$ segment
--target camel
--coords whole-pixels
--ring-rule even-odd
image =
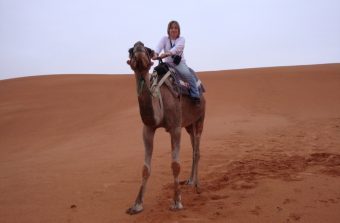
[[[176,96],[168,85],[162,84],[158,89],[158,93],[153,91],[149,70],[153,64],[151,60],[154,52],[149,48],[145,47],[143,43],[139,41],[128,51],[130,52],[128,63],[134,72],[137,86],[137,90],[140,113],[143,124],[143,138],[145,150],[145,156],[144,165],[142,173],[142,182],[136,199],[132,207],[125,211],[129,214],[136,214],[143,211],[143,200],[147,182],[151,172],[151,161],[153,150],[153,144],[155,131],[159,128],[164,128],[171,136],[171,151],[172,160],[171,167],[174,179],[174,194],[173,203],[170,209],[175,211],[183,208],[181,197],[180,184],[193,185],[199,192],[198,168],[198,164],[200,157],[200,141],[203,128],[205,113],[205,106],[206,102],[203,93],[197,106],[188,96]],[[190,136],[193,152],[193,157],[191,174],[188,180],[181,182],[179,181],[180,165],[179,153],[180,149],[181,131],[183,126]]]

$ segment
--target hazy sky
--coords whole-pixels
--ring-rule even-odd
[[[130,0],[126,1],[100,0],[0,0],[0,79],[31,75],[71,73],[116,74],[132,73],[126,62],[128,55],[127,51],[136,41],[140,40],[153,49],[164,34],[169,21],[174,19],[180,22],[182,35],[186,38],[185,52],[188,65],[197,71],[233,69],[242,68],[340,62],[340,0],[192,0],[151,1]]]

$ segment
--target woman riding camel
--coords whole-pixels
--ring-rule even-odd
[[[162,37],[160,41],[156,47],[155,52],[152,59],[155,60],[159,58],[164,58],[164,62],[165,62],[175,69],[177,73],[183,77],[189,83],[190,87],[190,96],[195,103],[200,103],[200,94],[198,88],[196,84],[196,77],[192,72],[187,65],[185,60],[183,51],[185,46],[185,41],[184,37],[180,36],[180,24],[176,21],[170,21],[168,25],[167,30],[168,36]],[[163,51],[162,55],[160,53]]]

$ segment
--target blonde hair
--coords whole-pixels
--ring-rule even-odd
[[[178,22],[174,20],[173,20],[168,23],[167,32],[170,37],[170,29],[173,24],[177,26],[178,28],[179,33],[178,34],[178,38],[180,35],[180,26]]]

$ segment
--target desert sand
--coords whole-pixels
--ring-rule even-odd
[[[125,214],[126,209],[132,205],[140,185],[144,155],[141,131],[142,123],[139,114],[134,75],[53,75],[19,78],[0,81],[0,223],[35,223],[40,222],[61,223],[168,222],[306,222],[320,222],[335,223],[340,221],[340,64],[315,65],[248,69],[208,72],[202,72],[198,74],[206,88],[207,110],[204,130],[201,143],[201,158],[199,168],[199,175],[201,183],[201,193],[197,194],[190,186],[181,185],[184,209],[175,213],[169,210],[173,193],[169,136],[162,128],[156,132],[151,177],[148,184],[142,213],[132,216]],[[180,180],[185,180],[190,174],[192,151],[187,133],[182,130]]]

